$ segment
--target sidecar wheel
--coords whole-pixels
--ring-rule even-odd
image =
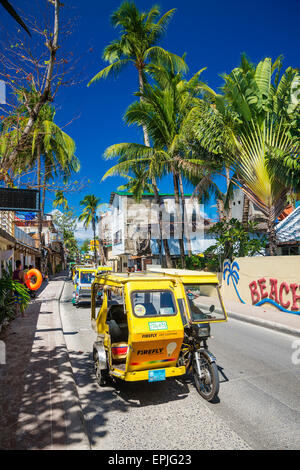
[[[106,370],[102,370],[100,369],[98,355],[96,354],[94,354],[94,371],[96,379],[96,381],[98,384],[98,385],[102,387],[106,385],[107,381],[107,372]]]

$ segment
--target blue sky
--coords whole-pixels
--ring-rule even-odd
[[[100,184],[100,179],[113,162],[103,161],[102,154],[107,146],[120,142],[142,142],[142,132],[134,127],[128,128],[123,121],[123,115],[128,105],[135,99],[133,94],[138,89],[137,72],[133,66],[122,72],[117,80],[111,78],[99,82],[87,88],[86,84],[98,71],[106,65],[101,58],[103,48],[117,36],[117,31],[113,29],[110,23],[110,15],[120,4],[120,0],[101,1],[65,0],[64,16],[71,15],[76,17],[73,34],[65,46],[72,50],[75,56],[83,56],[77,67],[75,80],[82,79],[80,83],[68,88],[62,88],[56,98],[55,104],[57,108],[57,123],[62,126],[72,121],[66,130],[75,140],[77,148],[77,155],[81,161],[82,169],[76,179],[90,179],[92,183],[81,192],[67,194],[71,205],[78,214],[80,207],[79,203],[85,194],[95,193],[104,202],[108,202],[111,191],[124,183],[124,179],[113,177]],[[233,0],[222,1],[212,0],[206,2],[191,0],[165,0],[159,1],[137,0],[136,4],[141,9],[146,10],[156,3],[160,5],[162,13],[173,8],[177,10],[165,36],[161,42],[162,46],[179,55],[186,52],[190,75],[204,67],[208,67],[201,77],[214,89],[222,85],[221,73],[229,72],[238,64],[243,51],[255,63],[267,56],[275,59],[279,54],[284,54],[284,66],[299,66],[300,37],[299,32],[300,0],[288,0],[284,2],[276,0],[267,0],[244,2]],[[37,12],[38,0],[14,0],[14,5],[27,12]],[[171,182],[166,179],[158,185],[165,192],[172,192]],[[13,24],[7,15],[1,11],[1,26]],[[47,200],[46,209],[51,212],[51,197]],[[213,216],[214,208],[206,206],[206,212]],[[224,181],[218,180],[223,189]]]

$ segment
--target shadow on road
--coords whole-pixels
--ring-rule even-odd
[[[131,409],[143,408],[150,406],[173,402],[177,402],[186,398],[189,393],[189,389],[187,385],[184,381],[176,379],[168,379],[163,382],[152,383],[144,382],[139,382],[131,383],[111,378],[105,387],[101,387],[96,383],[93,369],[92,354],[88,353],[72,352],[70,358],[79,394],[88,432],[89,438],[92,445],[96,443],[100,437],[104,437],[109,431],[109,419],[118,412],[121,419],[122,413],[130,413]]]

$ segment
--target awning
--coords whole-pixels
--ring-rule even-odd
[[[0,250],[0,261],[8,261],[13,255],[13,250]]]

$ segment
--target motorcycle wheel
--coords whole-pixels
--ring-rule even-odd
[[[205,400],[210,401],[217,397],[219,390],[219,377],[217,365],[213,362],[211,363],[208,357],[205,353],[201,352],[200,354],[201,370],[204,375],[200,379],[195,362],[193,365],[193,372],[196,388],[198,392]]]

